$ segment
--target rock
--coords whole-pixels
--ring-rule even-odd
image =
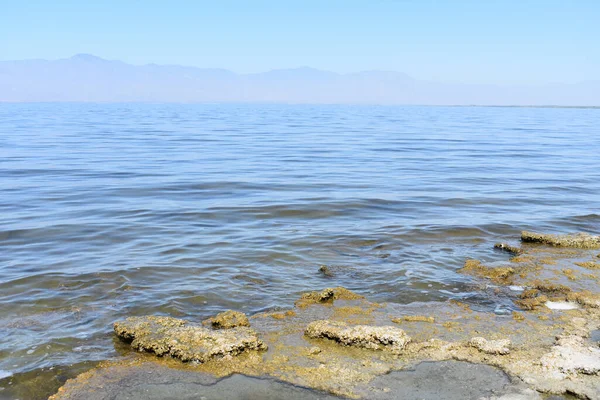
[[[353,300],[364,299],[364,296],[359,295],[349,290],[342,287],[336,287],[334,288],[327,288],[320,292],[314,292],[304,293],[299,300],[295,301],[295,305],[301,308],[305,307],[312,304],[326,303],[330,303],[337,299],[348,300]]]
[[[539,290],[541,292],[546,294],[557,295],[570,293],[572,291],[570,287],[561,284],[557,284],[549,281],[537,280],[531,282],[530,285],[533,289]]]
[[[557,345],[553,346],[551,352],[543,356],[541,360],[541,365],[549,370],[557,370],[566,375],[573,375],[579,373],[591,375],[598,375],[600,372],[600,349],[590,347],[585,345],[584,339],[578,336],[568,336],[557,339]]]
[[[521,292],[519,296],[522,299],[534,298],[537,297],[540,293],[541,292],[537,289],[533,288],[534,289],[527,289]]]
[[[512,246],[508,244],[504,243],[496,243],[494,246],[495,249],[497,249],[511,253],[515,255],[519,255],[524,253],[524,250],[518,247]]]
[[[353,346],[377,350],[386,350],[395,353],[400,353],[411,340],[402,329],[390,326],[376,326],[358,325],[350,326],[342,322],[323,320],[311,322],[306,328],[305,333],[308,337],[315,338],[322,338],[331,339],[345,346]]]
[[[493,268],[482,265],[479,260],[468,259],[465,263],[463,267],[456,272],[464,273],[489,279],[495,283],[504,284],[511,284],[516,270],[510,267],[497,267]]]
[[[309,354],[314,355],[321,353],[321,349],[319,347],[315,346],[309,349]]]
[[[216,329],[228,329],[238,327],[247,326],[245,327],[251,326],[247,317],[244,313],[230,310],[223,312],[218,314],[214,317],[208,319],[203,322],[203,325],[209,325]]]
[[[564,235],[541,234],[527,231],[523,231],[521,234],[521,239],[523,242],[544,244],[552,246],[569,247],[588,249],[600,248],[600,236],[595,236],[584,233],[580,233]]]
[[[292,317],[296,315],[296,313],[292,310],[287,310],[289,311],[281,312],[276,312],[269,314],[268,315],[272,318],[278,320],[282,320],[288,317]]]
[[[326,277],[333,277],[334,275],[334,274],[328,266],[322,265],[321,267],[320,265],[319,272],[322,274]]]
[[[211,359],[237,355],[248,350],[266,350],[267,346],[258,338],[255,331],[246,327],[240,327],[215,331],[199,326],[194,326],[186,321],[169,317],[148,316],[144,317],[131,317],[114,324],[114,330],[118,337],[127,342],[131,343],[132,348],[141,351],[153,352],[158,356],[169,356],[186,361],[206,362]]]
[[[600,270],[600,262],[588,261],[586,262],[575,262],[574,264],[581,267],[588,269],[595,270]]]
[[[600,308],[600,294],[594,293],[587,291],[580,292],[570,293],[567,295],[567,300],[574,301],[578,302],[581,306],[592,308]]]
[[[520,300],[515,300],[515,304],[526,310],[534,310],[540,307],[546,307],[550,308],[555,307],[561,307],[565,306],[564,301],[569,300],[572,302],[578,301],[574,296],[569,287],[555,283],[536,280],[531,283],[531,288],[523,291],[519,296]],[[553,300],[549,301],[548,295],[551,296]]]
[[[507,339],[495,340],[487,340],[482,337],[474,337],[469,341],[469,345],[483,352],[488,354],[499,355],[504,355],[510,352],[511,341]]]

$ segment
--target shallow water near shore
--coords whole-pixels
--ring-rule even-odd
[[[480,296],[472,277],[455,273],[469,257],[489,263],[508,259],[508,255],[491,248],[496,241],[514,240],[522,229],[556,232],[584,231],[596,233],[600,230],[599,109],[241,105],[187,105],[1,104],[0,109],[0,187],[0,380],[0,386],[25,384],[40,375],[49,394],[68,377],[117,354],[111,323],[131,315],[161,314],[198,321],[230,307],[250,314],[291,306],[301,292],[342,285],[375,301],[402,303],[459,299],[489,311],[508,307]],[[324,264],[330,273],[318,271]]]

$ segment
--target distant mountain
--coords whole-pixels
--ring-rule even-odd
[[[0,102],[50,102],[61,101],[84,102],[270,102],[305,103],[419,104],[460,105],[519,105],[600,106],[600,81],[583,82],[579,84],[556,84],[540,86],[507,86],[442,83],[416,80],[402,73],[391,71],[369,71],[347,74],[342,74],[305,67],[275,70],[253,74],[238,74],[222,69],[209,69],[171,65],[155,65],[134,66],[120,61],[106,60],[90,54],[79,54],[67,59],[8,61],[0,62]]]

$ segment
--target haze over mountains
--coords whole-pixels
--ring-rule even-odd
[[[80,54],[67,59],[53,60],[0,61],[0,101],[5,102],[229,102],[326,103],[455,105],[538,105],[577,106],[600,106],[600,81],[591,81],[574,84],[554,84],[531,86],[509,86],[466,84],[454,84],[416,80],[400,72],[384,71],[369,71],[347,74],[340,74],[306,67],[276,70],[255,74],[237,74],[228,70],[152,64],[137,66],[118,61],[106,60],[92,55]]]

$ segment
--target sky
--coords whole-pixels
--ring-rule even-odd
[[[572,83],[600,79],[600,0],[288,0],[139,1],[127,0],[84,1],[80,0],[0,0],[0,60],[67,58],[80,52],[137,64],[173,64],[212,68],[224,68],[240,73],[262,72],[273,69],[306,66],[343,73],[371,70],[390,70],[403,72],[417,79],[447,82],[507,84]]]

